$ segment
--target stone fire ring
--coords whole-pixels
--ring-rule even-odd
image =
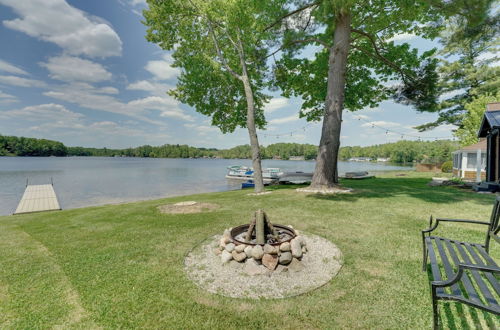
[[[185,270],[188,278],[201,288],[215,294],[236,298],[270,299],[291,297],[311,291],[324,285],[337,275],[342,266],[342,254],[336,245],[321,237],[315,235],[301,234],[306,243],[308,251],[302,259],[303,269],[299,271],[275,272],[259,275],[250,275],[243,271],[243,265],[237,262],[231,262],[227,264],[222,264],[219,256],[213,252],[218,246],[221,235],[215,235],[194,248],[185,258]]]

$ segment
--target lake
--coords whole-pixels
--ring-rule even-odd
[[[171,159],[137,158],[85,157],[0,157],[0,216],[13,213],[24,191],[27,178],[30,184],[49,184],[52,178],[60,204],[63,209],[159,198],[200,193],[240,189],[241,183],[225,179],[227,166],[234,165],[251,166],[251,161],[247,159]],[[382,163],[354,162],[339,162],[339,174],[351,171],[364,171],[411,170],[410,166],[398,166]],[[315,161],[299,161],[263,160],[263,167],[278,167],[286,171],[296,171],[313,172]]]

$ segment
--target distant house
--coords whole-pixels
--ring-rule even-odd
[[[500,190],[500,102],[488,104],[485,112],[482,121],[478,134],[478,138],[486,138],[486,151],[486,174],[485,181],[479,186],[474,189],[480,191],[492,191],[494,192]]]
[[[306,160],[305,159],[305,157],[303,156],[291,156],[290,155],[289,160],[300,161]]]
[[[375,161],[380,162],[386,162],[390,161],[390,158],[384,158],[380,157]]]
[[[486,139],[481,139],[478,143],[464,147],[452,153],[453,161],[453,176],[456,177],[472,181],[480,181],[486,179],[486,159],[487,143]],[[480,180],[478,180],[478,164],[480,168]]]
[[[354,157],[347,160],[349,161],[366,162],[372,161],[370,157]]]

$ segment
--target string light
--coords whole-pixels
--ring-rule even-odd
[[[371,128],[377,128],[385,131],[387,137],[391,133],[396,135],[400,135],[401,139],[408,138],[415,138],[419,141],[426,139],[430,140],[434,139],[435,141],[442,140],[447,140],[452,139],[454,142],[456,139],[454,136],[450,137],[439,136],[441,137],[434,136],[430,136],[428,137],[414,134],[410,134],[404,133],[378,125],[370,121],[366,120],[362,116],[358,116],[355,118],[359,121],[363,121],[371,125]],[[266,133],[262,135],[266,138],[269,137],[274,137],[279,139],[280,135],[282,137],[290,135],[290,137],[293,137],[293,134],[301,131],[306,132],[306,129],[317,123],[308,123],[308,124],[297,129],[291,131],[275,134],[270,134],[266,132]]]
[[[442,140],[446,140],[453,139],[453,141],[455,141],[455,137],[445,137],[441,136],[441,137],[432,136],[428,137],[414,134],[408,134],[396,131],[395,130],[380,126],[370,121],[366,120],[360,116],[357,116],[358,121],[363,121],[371,125],[371,128],[376,128],[387,131],[386,132],[386,134],[391,133],[402,136],[401,137],[402,140],[406,137],[411,138],[416,138],[420,141],[422,141],[422,139],[429,139]]]

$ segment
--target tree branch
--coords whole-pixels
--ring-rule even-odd
[[[215,45],[216,51],[219,58],[226,70],[237,79],[242,80],[242,76],[238,74],[230,67],[225,59],[219,46],[219,44],[212,26],[211,20],[207,18],[209,31]]]
[[[364,31],[356,29],[352,29],[351,31],[366,37],[371,43],[376,53],[374,54],[361,47],[353,45],[353,48],[357,49],[362,52],[366,54],[383,62],[401,74],[404,81],[406,76],[407,77],[414,81],[414,77],[410,74],[404,71],[400,66],[388,59],[380,53],[379,47],[377,46],[376,41],[374,36]]]
[[[317,6],[322,2],[322,0],[318,0],[318,1],[313,2],[295,10],[284,15],[278,19],[273,23],[265,28],[263,32],[267,31],[277,25],[283,20],[300,12],[312,7]]]
[[[326,48],[327,48],[331,47],[325,42],[317,38],[305,38],[307,39],[295,40],[291,41],[283,45],[270,54],[265,57],[266,58],[268,58],[274,55],[280,51],[294,44],[301,43],[308,43],[315,42],[320,44]]]

